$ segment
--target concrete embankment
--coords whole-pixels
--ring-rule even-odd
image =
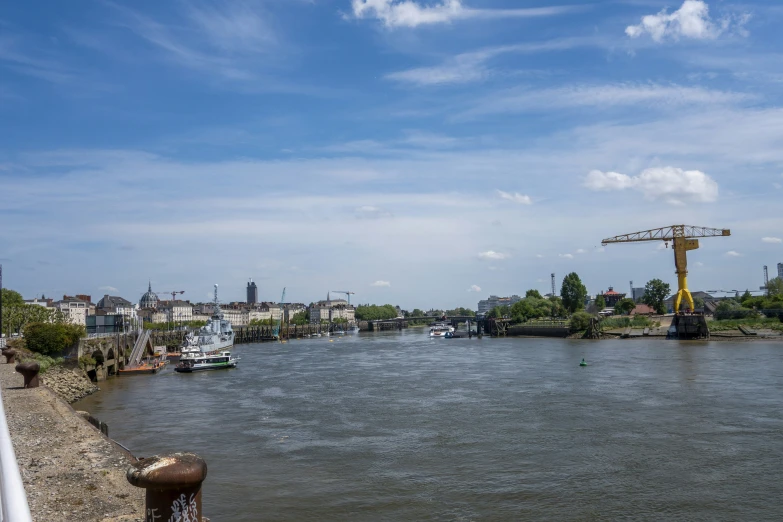
[[[142,521],[144,491],[128,484],[125,473],[130,463],[130,456],[81,417],[69,405],[46,386],[32,389],[22,389],[23,377],[14,371],[14,364],[0,364],[0,382],[8,425],[34,521],[85,521],[119,522]],[[72,395],[80,393],[76,388],[81,384],[74,384],[68,392]]]

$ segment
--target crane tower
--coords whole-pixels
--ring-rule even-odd
[[[624,243],[650,241],[665,241],[667,248],[669,241],[673,243],[676,272],[678,279],[678,287],[673,310],[678,313],[683,297],[686,301],[690,310],[694,310],[694,302],[687,285],[687,251],[698,249],[699,245],[698,238],[713,237],[726,237],[731,235],[730,230],[684,225],[673,225],[673,226],[643,231],[604,239],[602,245],[614,243]]]

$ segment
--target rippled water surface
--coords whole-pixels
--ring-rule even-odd
[[[420,329],[404,332],[238,346],[234,351],[241,359],[238,369],[180,375],[169,370],[156,376],[121,377],[102,384],[101,392],[76,404],[109,424],[111,436],[141,456],[174,451],[194,451],[207,459],[209,470],[204,489],[205,512],[213,521],[302,520],[783,520],[783,344],[679,343],[647,340],[591,342],[541,339],[429,339]],[[590,366],[577,366],[583,356]]]

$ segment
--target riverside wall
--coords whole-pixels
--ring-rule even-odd
[[[131,486],[124,475],[133,458],[111,440],[90,424],[47,386],[47,373],[43,375],[43,386],[24,390],[22,376],[14,371],[14,364],[0,364],[0,382],[7,421],[33,520],[52,522],[119,522],[144,521],[144,490]]]

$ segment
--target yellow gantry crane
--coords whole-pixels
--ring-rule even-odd
[[[601,244],[638,242],[649,241],[665,241],[668,248],[668,241],[673,242],[673,247],[678,285],[678,289],[674,305],[674,312],[678,313],[683,296],[685,298],[690,310],[694,310],[694,303],[693,298],[687,286],[687,262],[686,251],[699,249],[699,242],[697,238],[730,236],[730,230],[684,225],[673,225],[673,226],[643,231],[604,239]]]

